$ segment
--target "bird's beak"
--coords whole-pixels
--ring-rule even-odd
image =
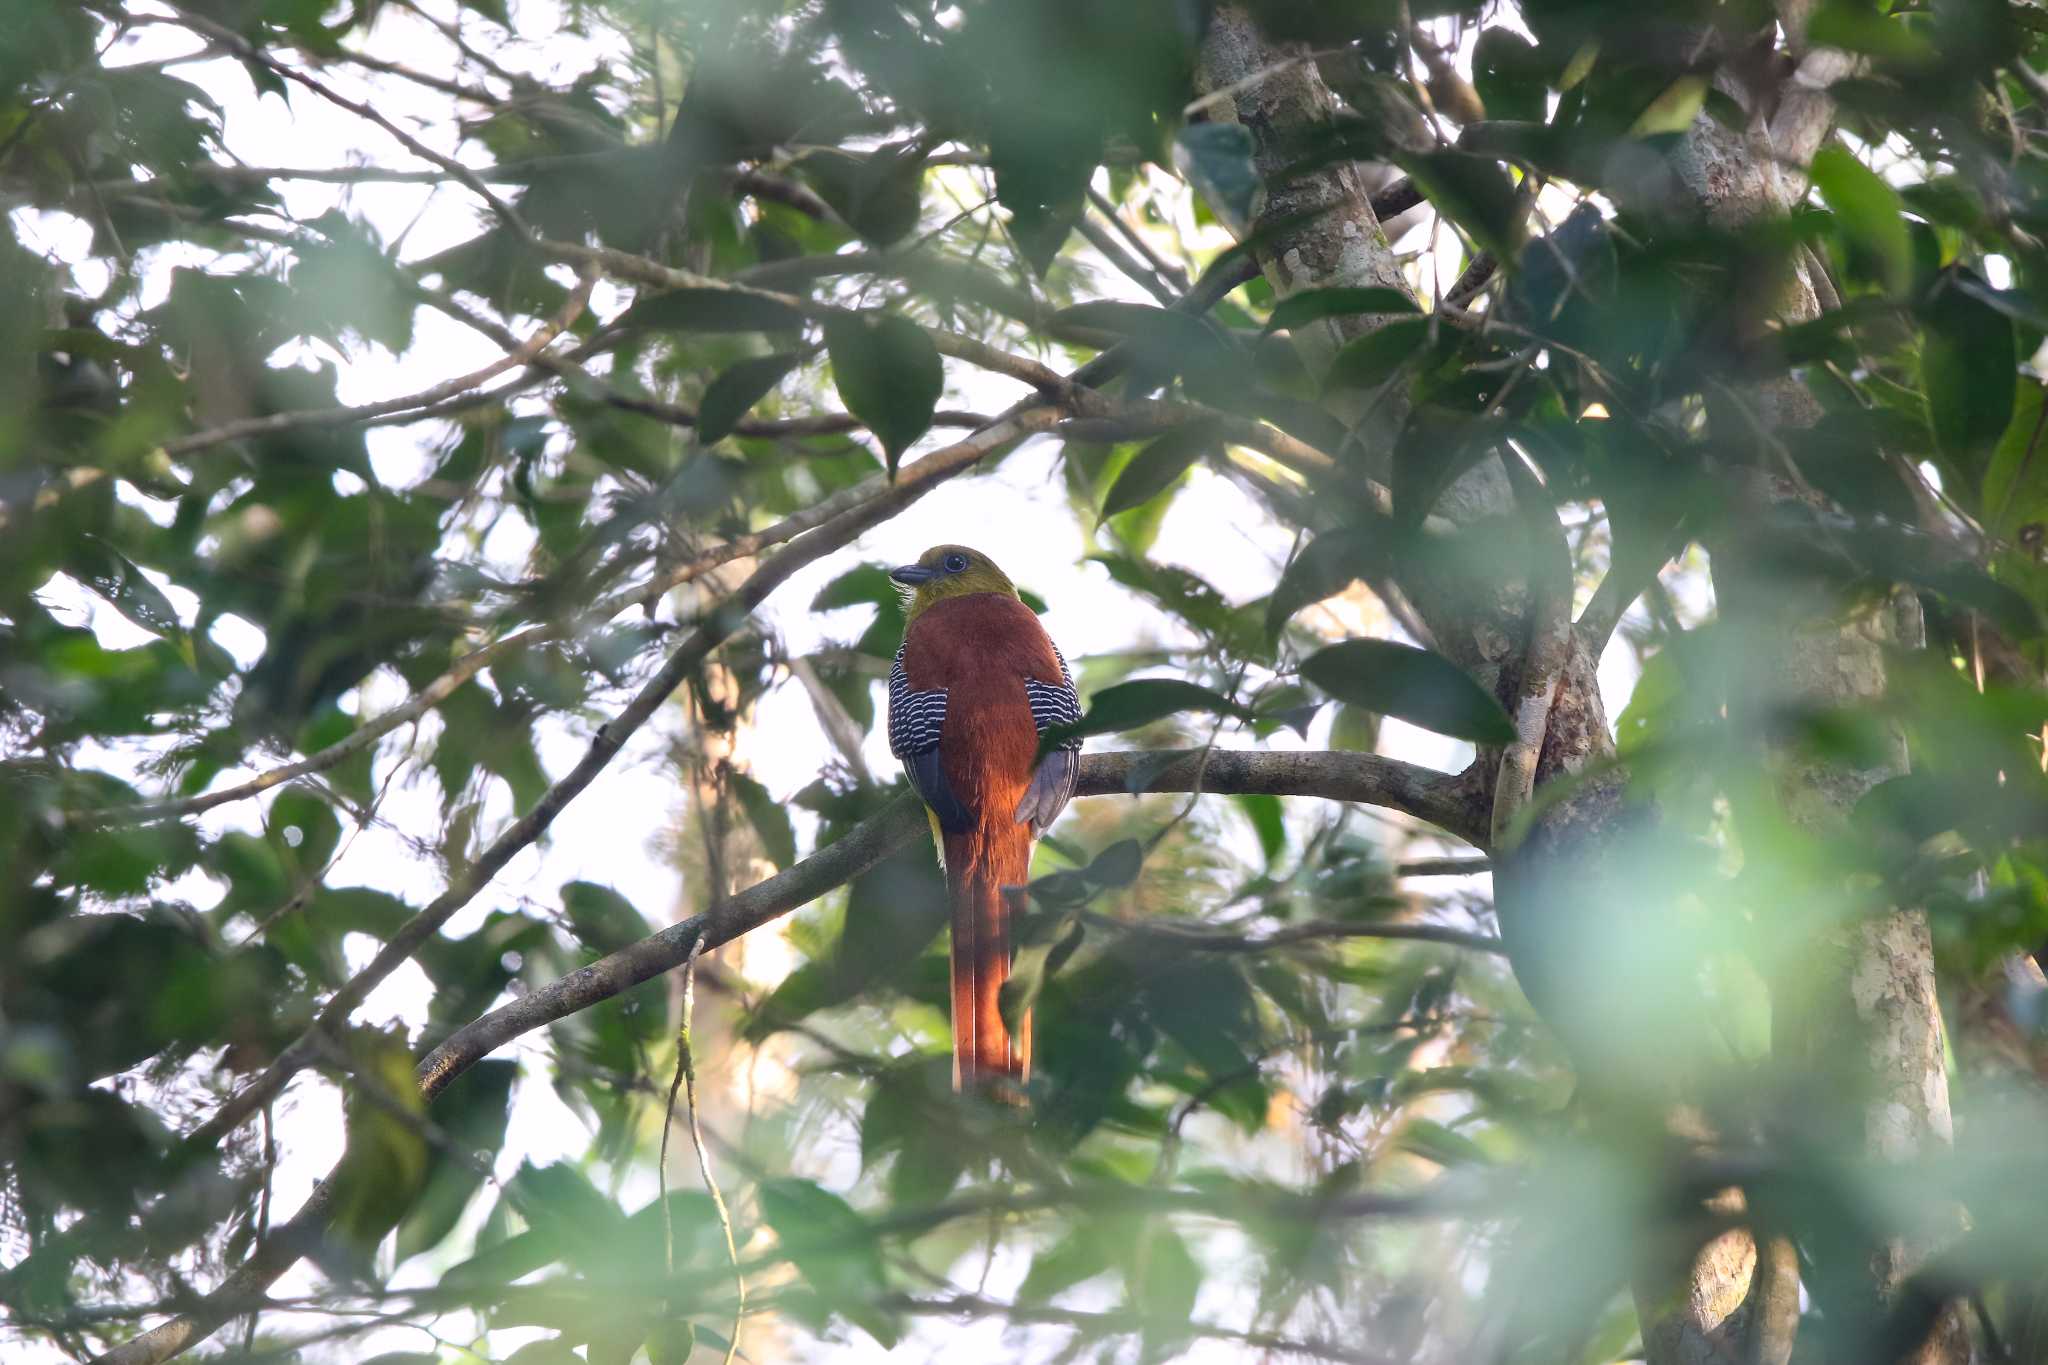
[[[896,582],[909,586],[917,586],[930,581],[938,576],[938,570],[918,564],[910,564],[896,567],[890,571],[889,577]]]

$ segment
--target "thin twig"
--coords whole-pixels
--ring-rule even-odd
[[[1174,288],[1177,294],[1185,294],[1190,286],[1189,278],[1183,268],[1160,255],[1150,244],[1139,229],[1123,217],[1118,207],[1091,185],[1087,192],[1089,200],[1145,260],[1159,277]]]
[[[667,1097],[657,1166],[664,1227],[666,1266],[670,1278],[675,1274],[674,1229],[666,1182],[666,1156],[678,1089],[684,1089],[689,1131],[704,1183],[712,1200],[723,1233],[736,1284],[737,1300],[724,1362],[730,1365],[738,1348],[747,1301],[746,1280],[739,1261],[730,1213],[712,1170],[699,1121],[691,1033],[695,969],[705,944],[702,933],[694,937],[684,964],[675,1070]]]
[[[379,126],[409,151],[443,169],[477,195],[493,210],[507,227],[521,237],[531,238],[531,231],[517,211],[496,193],[470,168],[419,141],[371,105],[342,95],[306,72],[280,60],[230,28],[164,0],[159,0],[176,18],[178,25],[202,34],[243,61],[262,66],[285,79],[299,83],[326,100]],[[97,3],[93,7],[106,14],[112,7]]]
[[[766,561],[729,597],[704,612],[697,627],[618,715],[599,728],[582,760],[497,838],[441,895],[395,931],[372,961],[335,992],[314,1023],[260,1075],[229,1099],[185,1141],[188,1152],[209,1149],[269,1100],[315,1055],[315,1035],[338,1027],[382,980],[419,950],[451,916],[472,900],[516,854],[538,839],[567,804],[581,794],[692,671],[795,571],[848,543],[870,527],[995,450],[1051,427],[1058,413],[1050,407],[1032,409],[910,466],[883,494],[802,537]]]
[[[580,273],[578,282],[554,317],[513,350],[473,372],[447,380],[416,393],[356,406],[287,411],[233,421],[163,443],[159,450],[168,457],[178,457],[237,440],[273,435],[288,431],[348,426],[406,410],[430,407],[473,390],[503,372],[539,362],[547,345],[576,322],[587,304],[596,274],[587,268]]]

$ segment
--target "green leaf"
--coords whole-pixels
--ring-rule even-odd
[[[1480,35],[1473,50],[1473,84],[1483,103],[1489,120],[1540,123],[1546,118],[1547,90],[1544,75],[1545,62],[1534,45],[1508,27],[1488,26]]]
[[[1100,516],[1104,520],[1145,503],[1165,492],[1201,457],[1220,448],[1220,439],[1215,428],[1208,423],[1194,423],[1169,432],[1148,443],[1124,466],[1106,495]]]
[[[1466,230],[1481,250],[1490,252],[1501,262],[1513,261],[1522,239],[1524,214],[1515,190],[1500,165],[1490,158],[1447,150],[1402,156],[1400,163],[1431,203]]]
[[[863,1328],[886,1348],[894,1345],[899,1333],[892,1318],[874,1305],[886,1284],[876,1233],[846,1201],[811,1181],[786,1177],[763,1180],[757,1190],[762,1215],[805,1280],[827,1307]]]
[[[1301,609],[1344,590],[1352,581],[1378,573],[1384,566],[1386,535],[1378,528],[1344,528],[1317,535],[1286,567],[1268,602],[1265,623],[1268,640],[1277,640],[1288,620]]]
[[[810,153],[798,164],[802,173],[837,212],[864,239],[881,247],[896,243],[916,228],[919,222],[925,158],[915,142],[882,147],[869,154],[856,154],[829,147]]]
[[[1482,744],[1503,745],[1515,739],[1515,729],[1497,701],[1451,661],[1429,651],[1386,640],[1358,639],[1327,647],[1302,662],[1301,675],[1336,698],[1444,734]]]
[[[1304,291],[1289,296],[1275,305],[1265,327],[1266,332],[1296,329],[1309,322],[1328,317],[1394,313],[1413,314],[1420,312],[1418,304],[1406,291],[1383,287],[1332,287]]]
[[[1058,1241],[1036,1254],[1017,1295],[1021,1303],[1042,1303],[1065,1290],[1109,1271],[1121,1257],[1128,1242],[1129,1223],[1119,1220],[1112,1223],[1090,1222],[1074,1228]]]
[[[1051,320],[1056,324],[1077,328],[1087,328],[1123,335],[1161,350],[1216,347],[1220,340],[1209,323],[1190,314],[1142,303],[1113,300],[1096,300],[1060,309]]]
[[[2016,384],[2013,417],[2001,439],[1984,477],[1981,510],[1986,530],[1995,536],[2010,537],[2020,526],[2048,517],[2048,452],[2042,449],[2048,426],[2043,415],[2045,388],[2040,381],[2023,377]]]
[[[1144,853],[1143,846],[1135,839],[1125,839],[1112,844],[1103,850],[1082,872],[1087,879],[1098,886],[1109,888],[1128,886],[1136,880],[1142,868]]]
[[[1493,1164],[1489,1154],[1469,1137],[1444,1125],[1428,1119],[1412,1118],[1402,1127],[1397,1146],[1447,1168]]]
[[[65,560],[66,571],[104,598],[127,619],[146,630],[170,640],[183,640],[185,633],[174,606],[136,564],[99,536],[87,534],[77,538]]]
[[[1184,1334],[1191,1322],[1202,1279],[1202,1271],[1179,1234],[1162,1219],[1138,1233],[1130,1269],[1125,1277],[1134,1306],[1148,1319],[1148,1336],[1154,1339],[1172,1340]]]
[[[2018,360],[2012,324],[2000,311],[1954,287],[1939,287],[1923,310],[1925,325],[1921,347],[1921,370],[1931,426],[1941,453],[1965,490],[1982,485],[1997,443],[2009,424],[2014,404]],[[1957,276],[1951,275],[1943,282],[1950,285]]]
[[[495,1154],[502,1146],[506,1130],[512,1085],[519,1065],[511,1061],[485,1060],[458,1077],[436,1101],[433,1112],[438,1125],[461,1151]],[[440,1245],[454,1229],[469,1202],[484,1181],[483,1173],[450,1152],[437,1149],[433,1154],[426,1187],[397,1229],[394,1258],[399,1262]]]
[[[611,953],[632,944],[651,932],[651,925],[630,901],[614,889],[588,881],[576,880],[563,884],[561,898],[573,931],[581,942],[600,953]]]
[[[1899,193],[1842,146],[1828,146],[1814,157],[1811,173],[1813,184],[1828,208],[1834,213],[1840,231],[1853,252],[1867,260],[1875,276],[1894,297],[1905,292],[1911,282],[1913,253],[1910,234],[1902,214]]]
[[[856,314],[833,314],[823,327],[835,383],[849,411],[862,420],[883,444],[889,476],[893,480],[904,451],[928,431],[944,386],[943,364],[932,341],[916,324],[891,314],[872,312]]]
[[[1226,221],[1235,235],[1240,235],[1257,215],[1264,188],[1254,161],[1255,144],[1251,130],[1234,120],[1184,125],[1175,137],[1174,162],[1207,203]]]
[[[737,289],[692,286],[637,300],[617,321],[618,326],[682,332],[723,333],[801,330],[805,316],[786,302],[763,294]]]
[[[1393,321],[1345,344],[1334,356],[1325,379],[1325,388],[1363,388],[1382,384],[1405,363],[1424,352],[1429,343],[1434,323],[1428,318],[1410,318]]]
[[[1689,129],[1705,102],[1711,84],[1705,75],[1687,74],[1672,81],[1638,116],[1629,128],[1629,135],[1637,137],[1684,133]]]
[[[713,444],[735,430],[742,418],[775,387],[803,359],[798,353],[784,352],[739,361],[720,373],[705,390],[698,411],[698,441],[705,445]]]
[[[1075,725],[1050,727],[1041,738],[1041,744],[1049,748],[1068,739],[1135,729],[1172,715],[1194,711],[1243,717],[1248,714],[1241,705],[1214,691],[1186,681],[1174,679],[1143,679],[1110,686],[1093,693],[1087,713]]]
[[[776,800],[760,782],[744,772],[732,771],[729,776],[733,791],[747,815],[762,843],[764,852],[778,869],[786,869],[796,861],[796,844],[794,831],[786,806]]]
[[[1286,847],[1287,837],[1283,811],[1279,798],[1271,795],[1239,793],[1232,798],[1244,813],[1257,835],[1266,865],[1270,868]]]
[[[649,1331],[644,1344],[651,1365],[686,1365],[697,1346],[697,1336],[692,1324],[684,1320],[664,1318]]]

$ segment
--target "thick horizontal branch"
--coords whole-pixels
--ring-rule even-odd
[[[1122,751],[1084,756],[1077,791],[1078,795],[1106,795],[1139,790],[1146,792],[1191,792],[1307,796],[1361,803],[1397,810],[1428,822],[1479,848],[1486,847],[1486,808],[1462,778],[1379,755],[1340,751],[1279,752],[1259,750],[1212,749],[1186,751],[1174,759],[1159,751]]]
[[[671,926],[534,991],[454,1032],[420,1063],[422,1089],[432,1098],[456,1075],[516,1037],[611,998],[682,963],[700,934],[708,951],[814,900],[857,876],[925,833],[928,823],[915,800],[906,796],[792,867],[734,895],[713,910]],[[1407,812],[1465,838],[1484,832],[1484,814],[1452,776],[1375,755],[1336,751],[1293,753],[1229,750],[1189,751],[1129,751],[1083,755],[1076,796],[1130,795],[1134,775],[1144,779],[1142,791],[1205,793],[1295,795],[1362,802]]]
[[[1195,950],[1222,953],[1259,953],[1298,944],[1359,939],[1429,942],[1499,955],[1505,952],[1499,938],[1427,922],[1313,920],[1265,934],[1254,935],[1206,930],[1195,926],[1164,922],[1142,925],[1121,924]]]

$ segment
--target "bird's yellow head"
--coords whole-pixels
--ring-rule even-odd
[[[984,554],[965,546],[945,544],[930,548],[914,563],[897,567],[889,574],[906,596],[906,615],[911,621],[935,603],[948,598],[978,593],[997,593],[1016,597],[1016,589],[1006,575]]]

